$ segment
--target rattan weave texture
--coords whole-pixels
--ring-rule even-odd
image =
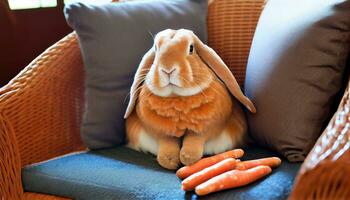
[[[350,199],[350,120],[350,81],[349,83],[342,100],[336,112],[323,133],[319,138],[312,150],[303,164],[297,178],[291,198],[296,200],[301,199]]]
[[[80,138],[79,132],[84,102],[84,89],[83,66],[76,36],[72,33],[57,43],[47,50],[31,63],[17,76],[4,87],[0,89],[0,164],[1,170],[0,175],[0,183],[1,185],[0,196],[6,199],[16,199],[23,198],[23,191],[21,183],[21,167],[33,163],[38,162],[74,151],[85,149]]]
[[[71,33],[47,50],[31,63],[7,85],[0,90],[0,200],[35,199],[64,199],[54,196],[23,192],[21,180],[21,166],[45,160],[68,153],[85,149],[79,135],[80,125],[84,104],[84,77],[82,60],[75,33]],[[345,199],[350,195],[349,189],[350,165],[350,99],[348,87],[337,112],[304,163],[293,190],[291,199],[333,199],[337,197]],[[264,4],[264,0],[213,0],[209,7],[208,19],[209,45],[213,47],[230,67],[240,84],[244,83],[245,68],[252,39],[258,19]]]
[[[208,44],[218,53],[233,73],[239,84],[243,86],[245,78],[246,67],[249,53],[254,33],[262,10],[265,4],[265,0],[216,0],[209,4],[207,21],[208,29]]]
[[[51,195],[47,195],[43,194],[35,193],[26,192],[24,195],[24,200],[70,200],[67,198],[59,197]]]

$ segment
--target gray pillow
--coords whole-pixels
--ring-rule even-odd
[[[276,150],[292,161],[302,161],[313,146],[331,113],[330,109],[335,97],[340,90],[347,56],[349,52],[350,20],[350,1],[346,0],[328,1],[302,0],[269,0],[261,16],[255,34],[248,62],[245,89],[247,95],[254,103],[257,109],[257,114],[248,114],[248,118],[251,136],[260,144]]]
[[[125,137],[123,116],[125,112],[128,101],[127,96],[137,67],[142,57],[152,45],[153,41],[153,35],[162,30],[169,28],[177,29],[184,28],[193,30],[202,40],[206,41],[206,24],[207,0],[149,0],[147,1],[136,1],[117,3],[103,3],[95,4],[74,3],[66,6],[64,11],[68,24],[77,32],[85,66],[86,78],[86,105],[81,132],[81,136],[86,145],[91,149],[104,148],[124,143]]]

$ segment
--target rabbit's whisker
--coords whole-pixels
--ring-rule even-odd
[[[140,87],[143,83],[145,79],[145,76],[143,74],[139,74],[141,75],[135,77],[135,78],[139,78],[140,76],[140,82],[139,82],[137,86],[136,84],[136,90],[134,92],[136,95],[142,87]],[[131,96],[131,92],[130,90],[126,96],[125,95],[124,102],[125,102],[127,98]]]
[[[212,92],[213,90],[217,95],[221,96],[225,96],[222,92],[214,88],[212,88]],[[199,86],[197,87],[201,87],[200,84],[195,81],[193,82]],[[225,87],[227,87],[220,81],[219,83]],[[215,78],[216,80],[215,81],[219,80],[216,76]],[[194,77],[195,79],[195,76]]]
[[[200,89],[200,93],[206,98],[208,97],[204,94],[203,89],[200,85],[201,84],[199,84],[195,82],[193,82],[194,85],[199,87]],[[180,79],[184,81],[190,85],[192,83],[190,81],[182,77]]]

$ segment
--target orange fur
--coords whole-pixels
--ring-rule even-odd
[[[139,139],[138,141],[140,131],[142,127],[141,122],[136,114],[135,110],[128,118],[126,121],[126,131],[127,135],[128,145],[137,149],[138,150],[140,149],[136,148],[139,141]]]
[[[187,30],[172,30],[168,29],[157,34],[154,45],[142,59],[131,90],[132,95],[125,116],[127,117],[126,124],[127,139],[130,147],[139,150],[141,141],[145,145],[155,144],[148,138],[141,139],[141,132],[150,136],[157,141],[157,159],[162,166],[169,169],[176,169],[178,161],[188,165],[198,161],[203,155],[203,150],[206,143],[221,137],[223,133],[227,133],[232,142],[224,147],[225,148],[240,143],[247,129],[244,114],[238,102],[232,98],[231,94],[238,98],[249,109],[255,111],[253,104],[243,94],[234,78],[227,67],[214,51],[200,42],[198,38]],[[184,137],[182,147],[180,143],[180,137]],[[193,52],[189,52],[190,47],[194,47]],[[218,141],[227,140],[224,135],[224,139]]]
[[[196,95],[185,97],[178,96],[174,97],[164,98],[154,95],[150,91],[147,87],[143,87],[140,94],[142,98],[137,105],[137,113],[142,123],[149,131],[148,132],[166,134],[171,136],[182,137],[186,130],[190,130],[196,133],[210,132],[210,127],[214,127],[220,125],[222,130],[223,128],[222,123],[226,121],[231,114],[232,100],[223,85],[216,81],[214,81],[209,88]]]

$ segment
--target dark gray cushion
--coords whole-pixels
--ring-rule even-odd
[[[152,46],[153,40],[152,36],[162,30],[169,28],[177,29],[184,28],[193,30],[202,40],[206,41],[206,24],[207,0],[149,0],[147,1],[138,1],[118,3],[110,3],[92,4],[76,3],[65,6],[65,14],[68,24],[77,32],[83,56],[83,60],[85,65],[87,94],[86,97],[86,109],[83,120],[81,136],[86,145],[91,149],[110,147],[124,142],[124,123],[123,116],[128,102],[127,97],[136,69],[142,57],[148,49]]]
[[[345,62],[349,51],[350,21],[350,0],[328,1],[300,0],[269,0],[258,23],[249,57],[245,86],[246,93],[252,100],[257,108],[257,114],[248,114],[251,136],[260,144],[278,151],[292,161],[303,161],[320,134],[331,114],[330,109],[335,98],[341,87],[342,77],[344,76]]]
[[[31,166],[25,167],[22,171],[22,178],[24,187],[26,191],[45,193],[68,197],[76,199],[90,200],[119,199],[188,199],[198,197],[192,192],[186,193],[180,189],[181,180],[176,177],[175,172],[166,170],[158,165],[155,157],[142,153],[131,150],[125,147],[118,147],[116,148],[108,149],[70,155]],[[295,176],[301,164],[293,164],[283,159],[282,165],[278,168],[273,170],[272,174],[265,178],[251,185],[231,190],[220,192],[206,196],[200,199],[211,199],[215,200],[226,199],[258,200],[265,199],[273,200],[276,199],[286,199],[290,193]],[[259,148],[248,148],[244,159],[250,159],[271,156],[276,154]]]

